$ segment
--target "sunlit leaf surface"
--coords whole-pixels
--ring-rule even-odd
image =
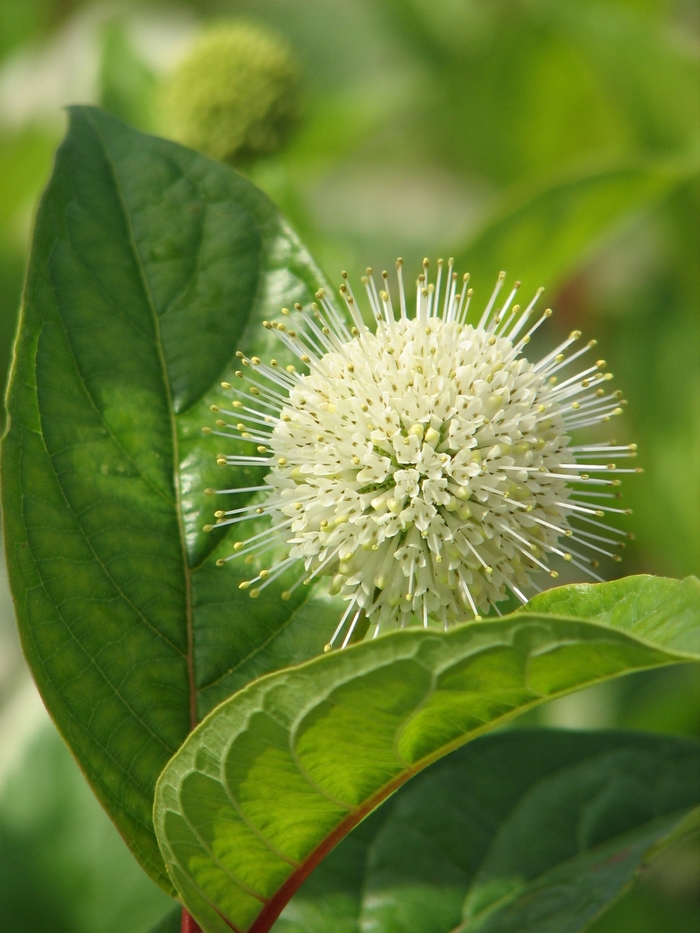
[[[700,582],[693,577],[680,582],[649,577],[630,577],[615,583],[566,587],[539,596],[525,610],[499,620],[461,624],[445,634],[418,629],[400,631],[259,679],[222,704],[194,731],[163,772],[156,793],[156,829],[170,873],[189,909],[209,931],[266,931],[307,875],[354,826],[410,777],[451,750],[520,713],[550,699],[610,677],[685,660],[700,660]]]

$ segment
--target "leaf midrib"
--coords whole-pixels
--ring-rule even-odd
[[[135,240],[130,213],[124,199],[116,167],[105,141],[89,115],[85,117],[90,123],[99,142],[106,162],[109,168],[118,200],[121,206],[131,249],[148,307],[152,316],[157,354],[161,368],[161,375],[167,401],[170,424],[173,462],[173,487],[175,495],[175,509],[185,583],[185,599],[187,646],[186,658],[189,690],[189,709],[190,729],[194,729],[198,722],[197,711],[197,694],[194,667],[194,626],[192,602],[192,588],[191,573],[188,560],[181,504],[181,495],[179,469],[179,443],[172,395],[162,343],[159,318],[155,308],[142,260]]]
[[[83,526],[80,513],[74,509],[67,497],[60,479],[61,474],[55,469],[54,458],[44,442],[44,449],[53,466],[60,490],[68,511],[73,515],[80,526],[86,541],[95,560],[124,601],[159,639],[163,641],[178,654],[184,658],[182,649],[157,628],[124,591],[93,546],[90,536]],[[62,316],[59,315],[60,324],[64,333],[77,376],[93,409],[109,436],[125,457],[134,467],[140,478],[170,506],[174,504],[143,472],[110,428],[87,386],[79,365]],[[44,440],[43,426],[39,436]],[[39,408],[39,415],[42,420],[41,412]],[[54,296],[58,299],[54,288]],[[35,558],[36,564],[40,562]]]
[[[359,822],[413,776],[467,741],[471,741],[498,724],[506,722],[542,703],[541,693],[529,703],[511,710],[471,731],[468,740],[462,735],[407,767],[360,804],[351,809],[347,816],[329,833],[290,875],[270,899],[246,933],[267,933],[287,903],[317,865]],[[613,632],[624,639],[643,641],[631,634],[599,623],[588,623],[601,630]],[[239,808],[224,779],[222,783],[230,800],[240,813]],[[572,692],[569,688],[551,694],[551,699]],[[291,735],[299,721],[297,716],[294,725],[285,727]],[[563,620],[580,624],[580,619],[567,618]],[[606,675],[591,683],[608,680]],[[677,658],[664,663],[671,664],[679,662]],[[658,645],[645,645],[658,651]],[[413,717],[413,712],[406,717],[407,722]],[[317,699],[309,708],[313,708],[318,703]],[[263,841],[270,847],[269,841],[263,837]],[[663,666],[663,662],[652,666]]]

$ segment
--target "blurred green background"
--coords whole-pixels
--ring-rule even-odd
[[[364,266],[387,267],[400,253],[408,263],[453,254],[482,298],[501,267],[531,291],[543,283],[555,314],[546,337],[549,342],[577,327],[596,339],[630,405],[616,427],[618,442],[637,441],[644,474],[626,481],[624,505],[635,509],[626,526],[636,533],[622,564],[605,567],[605,574],[645,572],[677,576],[700,572],[700,0],[193,0],[189,2],[82,2],[78,0],[0,0],[0,379],[6,382],[34,208],[65,125],[64,105],[96,102],[141,129],[168,134],[162,103],[167,78],[210,22],[240,20],[266,27],[289,44],[301,67],[303,105],[297,128],[283,150],[245,163],[244,171],[282,207],[332,280],[345,268],[358,275]],[[0,918],[13,933],[146,933],[170,904],[141,873],[93,799],[48,721],[20,659],[5,578],[0,584]],[[700,736],[700,671],[689,667],[638,676],[556,702],[537,714],[535,722],[579,728],[624,726]],[[666,853],[594,931],[681,932],[700,929],[700,844],[690,843]]]

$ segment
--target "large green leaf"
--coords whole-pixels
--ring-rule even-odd
[[[275,933],[357,933],[368,929],[378,933],[472,933],[577,933],[623,892],[652,851],[697,824],[700,813],[700,742],[628,732],[575,733],[555,730],[515,731],[481,738],[442,760],[404,787],[389,802],[355,830],[319,866],[288,905],[274,928]]]
[[[697,172],[697,160],[691,158],[687,163],[663,166],[619,165],[583,170],[526,191],[511,193],[466,246],[459,257],[459,266],[477,274],[486,281],[494,280],[500,269],[512,270],[531,290],[544,284],[553,289],[581,265],[607,239],[638,213],[653,206]]]
[[[700,658],[700,582],[692,577],[680,582],[649,577],[632,577],[609,584],[565,587],[532,600],[527,609],[499,620],[468,623],[441,634],[421,629],[400,631],[259,679],[220,705],[190,736],[162,773],[156,793],[155,827],[172,878],[189,909],[207,930],[266,932],[307,875],[349,831],[411,776],[453,749],[531,707],[594,682],[641,669]]]
[[[289,603],[278,599],[283,579],[252,602],[237,587],[248,568],[217,570],[213,564],[227,532],[203,533],[204,516],[222,506],[204,488],[234,484],[215,464],[217,439],[203,437],[201,427],[213,419],[208,406],[221,400],[220,379],[232,378],[236,349],[264,353],[270,336],[259,324],[287,302],[306,300],[322,279],[309,256],[267,198],[232,170],[171,143],[136,132],[96,109],[76,108],[38,214],[9,397],[10,429],[4,443],[2,483],[7,556],[24,649],[48,709],[99,797],[146,870],[170,888],[152,828],[153,789],[158,775],[199,717],[252,678],[313,656],[326,641],[336,616],[324,600],[309,608],[301,589]],[[241,470],[235,482],[247,487],[262,474]]]

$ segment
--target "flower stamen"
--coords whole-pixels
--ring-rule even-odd
[[[309,307],[282,308],[283,321],[262,323],[302,365],[302,369],[238,353],[246,391],[221,383],[234,398],[229,409],[211,406],[221,418],[206,432],[258,447],[216,457],[219,464],[267,470],[264,485],[206,491],[210,494],[255,494],[256,501],[236,509],[218,509],[209,530],[265,518],[272,526],[238,542],[217,564],[242,556],[249,563],[276,547],[284,555],[240,585],[254,598],[297,565],[297,578],[281,595],[285,599],[323,575],[348,604],[326,650],[339,641],[343,648],[373,625],[373,638],[388,628],[419,624],[425,628],[483,617],[511,592],[524,604],[526,590],[542,591],[533,577],[540,572],[558,576],[548,563],[551,554],[598,580],[598,561],[570,548],[569,543],[617,561],[624,542],[604,535],[627,535],[597,519],[631,511],[598,502],[620,494],[601,490],[619,485],[618,474],[639,471],[618,466],[617,460],[636,456],[636,445],[609,443],[570,445],[569,431],[605,422],[624,411],[620,392],[607,393],[597,385],[611,379],[602,360],[558,381],[596,342],[571,350],[582,334],[577,330],[533,366],[520,353],[552,311],[548,309],[530,322],[542,288],[524,308],[515,302],[521,284],[516,281],[499,307],[506,274],[502,272],[478,322],[469,323],[472,294],[468,274],[459,279],[452,260],[438,260],[434,282],[427,258],[416,281],[415,317],[408,318],[402,259],[397,260],[398,312],[394,310],[388,273],[383,270],[379,289],[371,267],[361,279],[376,329],[367,328],[345,271],[338,291],[350,318],[345,318],[322,288]],[[571,522],[595,526],[602,535]]]

